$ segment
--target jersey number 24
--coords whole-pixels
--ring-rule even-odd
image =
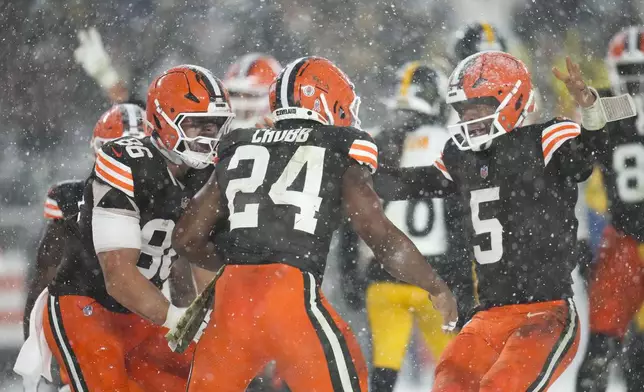
[[[271,185],[268,195],[275,204],[285,204],[297,206],[300,210],[295,217],[294,229],[314,235],[317,224],[316,214],[320,208],[322,199],[319,195],[322,181],[324,163],[325,149],[317,146],[300,146],[290,159],[279,178]],[[253,164],[250,177],[233,179],[229,181],[225,192],[228,199],[230,230],[241,228],[252,228],[258,226],[258,219],[259,203],[249,203],[239,210],[234,209],[234,200],[237,193],[255,193],[259,187],[263,185],[270,160],[270,153],[266,147],[254,145],[245,145],[236,149],[235,153],[229,163],[227,170],[236,169],[242,160],[252,160]],[[303,191],[288,190],[305,166],[306,168]]]

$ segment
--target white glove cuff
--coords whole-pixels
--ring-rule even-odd
[[[607,121],[599,96],[598,92],[592,87],[588,87],[594,95],[595,95],[596,99],[592,106],[585,108],[581,108],[581,123],[584,129],[590,131],[594,131],[602,129],[606,125]]]
[[[171,330],[178,324],[179,320],[185,312],[186,308],[179,308],[171,304],[170,304],[167,312],[166,319],[163,326]]]
[[[120,80],[120,78],[116,70],[109,64],[108,67],[103,71],[97,74],[95,78],[96,80],[102,88],[108,90],[115,86]]]

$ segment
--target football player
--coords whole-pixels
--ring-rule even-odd
[[[75,221],[78,213],[78,207],[82,200],[85,180],[67,180],[52,186],[48,191],[44,206],[44,215],[46,223],[38,248],[35,263],[31,264],[28,271],[28,286],[23,321],[24,340],[28,340],[30,333],[30,320],[34,306],[39,296],[52,280],[63,256],[65,240],[68,234],[66,227],[66,221]],[[133,104],[119,104],[112,107],[101,116],[93,131],[90,147],[95,155],[105,142],[124,136],[140,138],[145,136],[144,120],[145,114],[142,108]],[[20,360],[16,365],[16,372],[21,373],[28,378],[28,373],[22,371]],[[55,377],[55,384],[61,384],[60,380]],[[29,385],[30,380],[24,380]],[[38,374],[33,378],[39,378]]]
[[[555,119],[543,124],[521,127],[521,123],[534,106],[531,77],[525,65],[511,54],[489,51],[473,55],[460,62],[450,77],[447,100],[459,114],[462,122],[449,127],[452,138],[446,145],[442,156],[430,168],[399,169],[400,186],[384,197],[393,200],[399,195],[438,196],[453,195],[469,208],[468,230],[472,240],[477,278],[480,309],[447,347],[436,368],[433,391],[545,391],[571,362],[578,347],[580,331],[571,285],[571,272],[577,263],[574,252],[577,224],[574,211],[577,198],[577,182],[584,180],[591,174],[594,157],[606,144],[605,118],[596,93],[583,82],[578,66],[568,59],[568,75],[553,69],[556,76],[563,81],[581,108],[583,126],[564,119]]]
[[[243,56],[230,66],[223,81],[229,92],[232,106],[235,116],[231,128],[241,128],[254,127],[256,123],[263,121],[264,117],[270,115],[268,92],[270,85],[281,69],[281,65],[271,56],[259,53],[250,53]]]
[[[64,226],[65,219],[74,219],[78,212],[78,206],[83,197],[84,180],[67,180],[50,187],[44,205],[44,217],[48,220],[38,247],[36,262],[31,266],[28,279],[29,283],[25,308],[23,325],[25,340],[29,333],[29,317],[34,304],[38,296],[52,279],[62,257],[64,242],[67,232]],[[144,126],[143,121],[145,114],[142,108],[133,104],[120,104],[112,107],[104,114],[94,128],[90,146],[95,154],[105,142],[124,136],[140,138],[144,136]]]
[[[495,26],[486,22],[474,22],[455,33],[450,51],[450,55],[454,68],[459,62],[472,55],[484,51],[495,50],[505,52],[509,52],[506,38],[501,34]],[[524,125],[528,125],[536,123],[539,119],[539,113],[536,109],[529,113],[524,121]],[[535,108],[541,106],[542,102],[542,98],[538,89],[533,86]],[[450,124],[458,121],[458,116],[454,116],[454,121],[450,118]]]
[[[632,26],[621,31],[610,40],[606,61],[611,81],[613,94],[629,93],[638,107],[639,116],[609,124],[610,148],[598,157],[607,191],[609,224],[605,229],[597,262],[593,266],[589,287],[590,315],[590,339],[586,357],[578,375],[578,391],[606,391],[609,364],[617,355],[630,323],[644,300],[644,120],[641,115],[644,110],[644,26]],[[631,370],[625,374],[629,390],[642,390],[644,383],[641,369],[631,365]],[[640,339],[635,331],[630,339],[636,345],[642,345]]]
[[[361,247],[360,259],[366,259],[368,263],[367,272],[366,307],[372,340],[373,370],[371,374],[371,388],[375,391],[393,391],[412,333],[413,325],[418,326],[435,361],[437,360],[451,337],[441,330],[442,320],[423,290],[394,278],[377,262],[368,247]],[[448,108],[444,98],[448,78],[438,69],[417,61],[405,64],[398,72],[397,95],[388,103],[392,114],[391,118],[374,138],[379,151],[379,167],[384,168],[430,166],[440,154],[445,143],[450,138],[446,126]],[[467,254],[471,247],[464,245],[460,212],[454,199],[428,198],[409,201],[396,201],[385,203],[383,208],[386,215],[404,234],[408,236],[432,266],[456,294],[460,317],[466,319],[465,313],[474,306],[472,274],[470,265],[474,258]],[[375,190],[391,186],[386,175],[382,176],[378,174],[374,176]]]
[[[456,325],[456,303],[449,290],[408,238],[387,219],[373,190],[371,177],[378,165],[378,151],[371,137],[359,129],[358,111],[360,100],[347,76],[328,60],[317,57],[305,57],[288,64],[271,85],[270,106],[276,122],[275,128],[235,130],[224,136],[217,147],[218,164],[211,179],[192,201],[177,226],[173,240],[180,254],[203,266],[225,264],[223,274],[217,283],[212,316],[197,346],[188,391],[241,391],[268,360],[275,359],[278,373],[293,391],[366,391],[368,382],[366,366],[354,335],[325,298],[320,288],[332,234],[346,213],[356,231],[367,243],[392,276],[425,289],[447,324]],[[210,229],[220,221],[227,221],[230,227],[216,236],[214,251],[208,245]]]
[[[499,34],[498,30],[491,24],[484,22],[475,22],[458,31],[454,34],[450,56],[454,64],[457,64],[464,59],[478,52],[491,50],[507,52],[507,46],[505,38]]]
[[[191,358],[190,350],[183,355],[172,353],[165,343],[164,335],[178,320],[183,311],[166,300],[160,289],[168,277],[177,255],[172,248],[171,236],[176,222],[190,198],[200,186],[199,170],[212,164],[216,142],[215,135],[226,133],[233,118],[227,93],[221,81],[204,68],[191,65],[182,65],[168,70],[153,81],[148,91],[146,118],[152,135],[142,139],[123,137],[104,144],[98,152],[94,170],[86,182],[77,225],[71,227],[75,235],[68,238],[64,258],[49,289],[49,296],[43,317],[44,332],[48,345],[63,370],[63,377],[75,391],[127,391],[158,390],[173,391],[185,389]],[[198,287],[204,287],[213,275],[206,271],[196,271],[195,277]]]

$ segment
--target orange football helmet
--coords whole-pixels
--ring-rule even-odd
[[[270,108],[276,122],[289,119],[297,119],[312,120],[327,125],[360,127],[360,121],[358,116],[360,101],[354,90],[354,85],[342,71],[330,61],[324,58],[312,56],[297,59],[286,66],[270,86],[269,95]]]
[[[510,54],[498,51],[487,51],[474,54],[461,61],[451,75],[448,82],[447,101],[461,116],[465,107],[472,104],[487,104],[496,108],[493,114],[480,118],[468,121],[463,121],[454,125],[448,126],[449,132],[460,150],[479,149],[483,146],[489,145],[492,139],[507,133],[520,126],[530,112],[534,111],[534,94],[530,74],[524,63]],[[484,135],[471,135],[468,126],[475,123],[486,123],[490,122],[489,131]]]
[[[143,109],[137,105],[133,104],[118,104],[113,106],[101,116],[94,128],[90,145],[96,154],[103,144],[111,140],[126,136],[130,136],[138,138],[146,136],[144,123],[145,113]]]
[[[644,26],[631,26],[617,33],[611,40],[608,47],[608,53],[606,59],[607,66],[612,89],[615,94],[621,94],[628,93],[633,94],[644,93]]]
[[[182,162],[193,168],[202,168],[212,163],[218,139],[228,132],[234,115],[232,111],[228,93],[222,82],[206,69],[195,65],[181,65],[170,69],[155,79],[149,87],[147,99],[147,117],[153,138],[165,148],[167,157],[173,162],[178,164]]]
[[[230,93],[233,110],[236,117],[232,124],[234,128],[252,127],[265,116],[270,114],[268,99],[268,91],[270,85],[281,69],[281,65],[271,56],[259,53],[251,53],[243,56],[231,65],[224,79],[224,84]]]

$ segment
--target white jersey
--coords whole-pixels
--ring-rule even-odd
[[[385,204],[385,214],[403,233],[409,237],[423,255],[428,256],[443,255],[447,250],[447,237],[443,199],[434,199],[390,202]],[[440,157],[444,145],[449,138],[449,134],[445,128],[434,126],[423,126],[407,134],[405,139],[400,162],[401,167],[410,167],[431,166],[436,159]]]

